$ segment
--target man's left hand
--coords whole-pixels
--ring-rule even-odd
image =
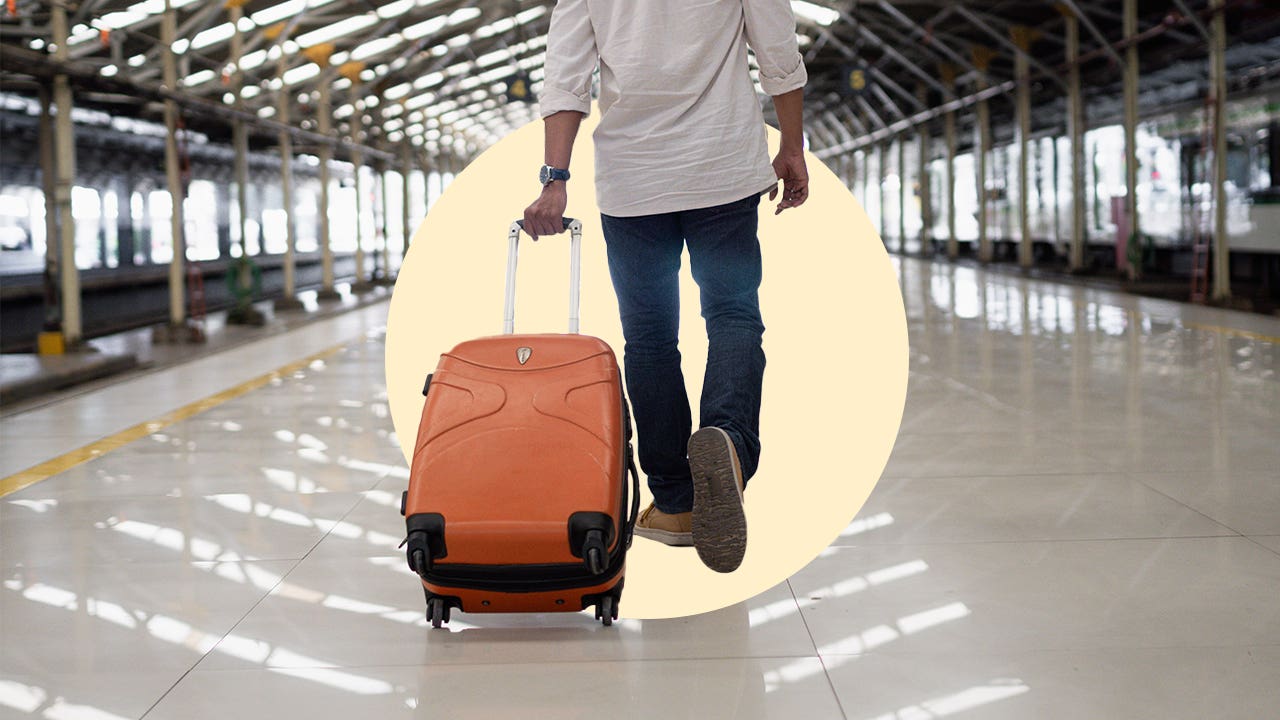
[[[776,175],[783,182],[783,197],[775,211],[775,215],[788,208],[801,206],[807,199],[809,180],[803,152],[785,150],[780,151],[773,161],[772,165]],[[770,202],[777,197],[778,189],[775,184],[769,195]]]

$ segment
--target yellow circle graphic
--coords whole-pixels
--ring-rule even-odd
[[[679,617],[720,609],[751,597],[779,583],[807,564],[847,527],[875,485],[891,451],[901,418],[907,385],[908,355],[905,313],[895,270],[869,218],[838,178],[809,153],[810,198],[803,206],[774,215],[775,202],[761,202],[759,235],[765,264],[760,294],[767,361],[761,419],[762,453],[758,471],[745,492],[750,544],[739,570],[723,575],[704,568],[693,548],[675,548],[637,537],[628,557],[620,616],[639,619]],[[477,157],[448,187],[415,233],[395,287],[388,318],[385,370],[393,423],[409,462],[423,404],[422,385],[442,354],[463,340],[502,333],[507,228],[541,190],[535,179],[543,158],[543,126],[537,121],[515,131]],[[573,158],[567,214],[583,223],[581,331],[605,339],[621,358],[623,342],[615,295],[610,283],[593,184],[595,112],[584,121]],[[565,332],[568,326],[568,233],[532,242],[522,235],[517,280],[516,333]],[[687,389],[695,415],[706,358],[706,335],[686,254],[681,277],[681,349]],[[779,134],[769,129],[771,151],[776,152]],[[679,158],[672,158],[672,172],[679,172]],[[642,507],[651,499],[643,488]]]

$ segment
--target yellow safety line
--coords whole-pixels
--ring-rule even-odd
[[[286,376],[307,367],[314,362],[331,356],[343,349],[344,345],[339,344],[222,391],[196,401],[154,419],[138,424],[7,477],[0,479],[0,497],[4,497],[154,433],[168,426],[210,409],[261,387],[280,377]]]
[[[1267,335],[1250,331],[1213,325],[1188,322],[1184,326],[1194,329],[1215,332],[1230,336],[1235,336],[1258,340],[1280,345],[1280,337]]]

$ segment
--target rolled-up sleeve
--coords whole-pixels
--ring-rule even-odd
[[[807,81],[807,73],[797,44],[795,20],[789,0],[743,0],[744,19],[748,45],[754,51],[759,69],[760,84],[765,93],[771,96],[777,96],[803,87]]]
[[[586,115],[590,112],[590,95],[592,75],[598,63],[598,52],[587,6],[587,0],[558,0],[553,10],[548,31],[544,81],[539,101],[540,117],[546,117],[559,111],[576,111]]]

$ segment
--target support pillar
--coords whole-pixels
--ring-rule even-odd
[[[320,228],[320,242],[322,253],[322,286],[317,295],[318,299],[325,300],[340,299],[340,295],[335,288],[334,259],[331,244],[331,234],[329,212],[330,186],[330,167],[333,151],[331,145],[325,144],[319,147],[319,180],[321,185],[319,199],[318,217]],[[327,138],[330,134],[332,117],[329,80],[322,78],[318,88],[320,98],[317,107],[318,131]]]
[[[1226,37],[1224,0],[1211,0],[1210,7],[1214,12],[1211,24],[1210,63],[1212,116],[1213,123],[1213,284],[1211,292],[1214,302],[1226,302],[1231,296],[1229,242],[1226,223],[1227,200],[1225,190],[1227,162],[1226,124],[1225,103],[1227,91],[1225,56]],[[1278,171],[1273,167],[1273,173]]]
[[[917,144],[918,148],[917,183],[920,201],[921,226],[919,236],[919,251],[921,255],[929,254],[932,249],[932,232],[933,218],[931,178],[929,168],[930,144],[930,123],[926,122],[920,125]],[[927,106],[927,87],[919,84],[916,95],[922,106]]]
[[[410,226],[410,175],[412,168],[412,147],[407,136],[405,136],[401,145],[402,205],[402,246],[401,267],[406,260],[413,231]]]
[[[1033,262],[1033,239],[1031,234],[1028,173],[1029,168],[1031,121],[1030,72],[1027,54],[1034,38],[1032,28],[1016,25],[1010,28],[1011,38],[1020,52],[1015,54],[1015,74],[1017,86],[1016,103],[1016,132],[1019,155],[1018,170],[1018,197],[1017,218],[1019,230],[1018,261],[1023,270],[1030,269]]]
[[[254,266],[247,243],[248,223],[250,212],[248,200],[248,147],[247,130],[243,120],[237,117],[232,120],[232,139],[234,154],[233,170],[235,177],[237,204],[238,209],[236,221],[239,233],[241,254],[238,261],[233,261],[228,267],[228,272],[236,272],[235,305],[228,314],[227,323],[259,326],[265,323],[265,316],[253,306],[254,294]],[[243,92],[243,74],[239,64],[243,53],[243,40],[240,26],[245,0],[229,0],[226,4],[233,31],[230,40],[230,52],[229,63],[232,67],[231,90],[234,96],[234,106],[238,110],[244,111]],[[259,224],[259,251],[262,247],[261,223]]]
[[[899,177],[898,220],[898,229],[899,235],[898,239],[899,253],[906,254],[906,207],[909,189],[908,188],[906,172],[905,151],[906,139],[905,135],[899,135],[897,142],[897,170]]]
[[[888,247],[888,218],[886,210],[886,198],[884,190],[887,174],[888,142],[878,145],[878,167],[877,192],[879,215],[879,226],[882,242]]]
[[[974,145],[975,167],[975,186],[977,197],[978,253],[980,262],[991,262],[993,255],[988,230],[987,156],[991,146],[990,118],[988,101],[984,99],[976,102],[976,116]],[[977,90],[980,92],[988,88],[985,75],[995,52],[983,46],[975,46],[972,53],[974,66],[981,72],[977,80]]]
[[[1053,201],[1052,213],[1053,217],[1053,235],[1052,242],[1056,254],[1063,247],[1060,216],[1060,185],[1059,181],[1060,167],[1057,136],[1051,136],[1049,145],[1051,154],[1050,162],[1051,184],[1050,188]],[[1041,194],[1041,206],[1045,195]]]
[[[296,232],[294,216],[293,166],[292,138],[289,132],[281,130],[278,135],[278,143],[281,165],[282,206],[285,212],[286,242],[283,269],[283,295],[275,301],[274,306],[277,311],[303,309],[304,305],[296,296]],[[276,119],[285,126],[290,124],[290,95],[283,81],[283,74],[288,68],[288,55],[282,52],[277,67],[277,80],[279,88],[276,94]]]
[[[362,175],[364,166],[363,153],[357,149],[353,149],[349,155],[353,166],[353,181],[355,193],[355,235],[356,239],[355,262],[356,268],[352,291],[367,290],[372,286],[366,274],[363,229],[363,212],[365,201]],[[349,98],[353,111],[350,117],[350,138],[357,148],[362,139],[363,112],[359,102],[362,96],[359,72],[353,68],[351,72],[343,74],[351,81]]]
[[[165,141],[165,164],[167,184],[171,202],[170,224],[173,252],[169,267],[169,302],[170,306],[168,335],[169,339],[178,339],[176,333],[185,331],[187,322],[185,300],[185,260],[186,248],[183,215],[183,201],[185,197],[185,190],[181,176],[179,150],[177,139],[178,107],[175,101],[167,99],[164,103],[164,115],[167,131]],[[161,31],[164,87],[175,92],[178,88],[177,59],[171,47],[177,38],[176,25],[176,12],[170,0],[166,0]]]
[[[1141,236],[1137,205],[1137,182],[1138,162],[1136,150],[1136,128],[1138,116],[1139,62],[1137,44],[1137,0],[1123,0],[1123,22],[1124,36],[1128,44],[1125,51],[1125,63],[1123,83],[1125,154],[1125,177],[1126,189],[1125,208],[1129,227],[1124,264],[1129,280],[1136,279],[1140,272]]]
[[[377,168],[379,180],[380,200],[381,209],[380,220],[381,224],[380,239],[381,251],[379,259],[380,270],[379,275],[380,282],[391,284],[392,280],[389,253],[390,243],[388,230],[389,220],[389,194],[387,181],[389,170],[387,161],[379,159]]]
[[[1085,268],[1085,238],[1086,206],[1084,187],[1084,150],[1085,116],[1082,98],[1079,59],[1079,20],[1071,9],[1061,8],[1066,24],[1066,60],[1068,68],[1068,110],[1067,127],[1070,149],[1070,184],[1069,191],[1071,206],[1069,244],[1069,271],[1080,272]]]
[[[945,162],[945,177],[944,190],[946,202],[947,239],[946,250],[948,258],[955,260],[958,256],[958,240],[956,232],[955,189],[955,159],[957,144],[955,111],[947,111],[944,116]],[[954,95],[954,87],[956,71],[954,66],[946,64],[939,67],[939,71],[949,91]]]
[[[81,301],[75,242],[76,231],[71,202],[76,160],[72,116],[73,99],[68,76],[60,73],[53,79],[53,103],[56,109],[53,131],[54,188],[53,203],[45,211],[57,213],[58,235],[47,239],[46,247],[57,245],[57,273],[59,288],[59,328],[62,342],[56,343],[58,352],[80,347],[82,343]],[[54,56],[59,62],[67,62],[69,58],[67,9],[63,3],[52,3],[52,29],[56,50]]]
[[[46,244],[43,277],[43,327],[36,341],[47,344],[51,342],[55,347],[39,346],[41,354],[54,353],[63,342],[60,326],[61,301],[58,263],[60,239],[58,222],[59,214],[56,204],[57,190],[53,106],[52,92],[48,84],[40,83],[38,90],[41,112],[38,128],[38,137],[42,190],[45,201],[45,230]]]

